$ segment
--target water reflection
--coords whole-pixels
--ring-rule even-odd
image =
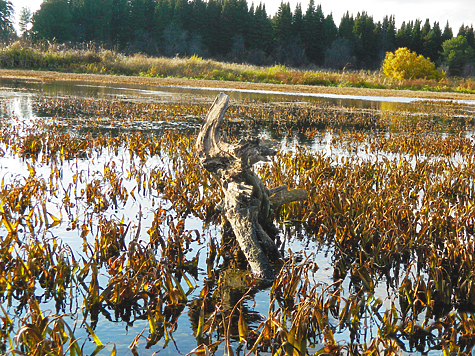
[[[410,110],[412,104],[422,101],[422,99],[407,97],[398,97],[366,96],[319,93],[281,92],[245,89],[213,88],[186,86],[160,86],[132,84],[122,84],[112,83],[104,84],[79,81],[61,81],[35,82],[1,78],[0,86],[25,90],[33,90],[42,94],[53,96],[73,96],[103,98],[110,98],[147,99],[156,102],[163,102],[179,100],[189,100],[191,96],[196,100],[201,97],[211,100],[220,92],[226,92],[232,100],[259,100],[265,102],[315,102],[326,103],[350,108],[384,110]],[[459,101],[471,105],[475,105],[475,100]]]

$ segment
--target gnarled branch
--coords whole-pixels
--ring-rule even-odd
[[[308,199],[307,192],[301,189],[288,191],[286,186],[270,190],[266,189],[262,182],[251,170],[252,165],[260,161],[267,161],[269,156],[274,156],[276,151],[260,144],[262,142],[257,138],[242,139],[238,143],[231,145],[222,137],[221,130],[225,113],[229,105],[229,98],[225,93],[220,93],[215,100],[210,109],[200,130],[195,147],[203,167],[212,173],[220,183],[224,193],[223,211],[232,228],[237,241],[249,264],[253,273],[262,278],[273,279],[274,275],[273,270],[269,262],[269,258],[277,258],[279,254],[277,247],[269,235],[275,237],[277,231],[271,219],[271,210],[289,202]]]

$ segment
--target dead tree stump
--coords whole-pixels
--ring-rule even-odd
[[[229,98],[225,93],[220,93],[215,100],[210,109],[200,130],[195,147],[203,167],[210,172],[220,184],[224,193],[224,200],[221,205],[226,218],[229,222],[238,243],[248,262],[253,273],[261,279],[274,279],[274,273],[268,259],[279,259],[279,253],[276,245],[272,238],[276,237],[278,230],[272,222],[272,211],[284,204],[294,201],[308,199],[308,194],[304,189],[288,190],[286,186],[268,190],[250,168],[259,161],[267,161],[269,156],[275,155],[277,151],[262,145],[259,138],[245,138],[234,144],[228,144],[221,133],[221,127],[223,123],[225,113],[229,105]]]

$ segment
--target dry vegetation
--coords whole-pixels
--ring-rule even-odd
[[[333,72],[324,70],[310,69],[294,69],[279,65],[271,67],[263,67],[241,64],[218,62],[214,60],[194,56],[190,58],[157,58],[141,55],[127,56],[111,51],[92,46],[81,49],[69,49],[65,47],[51,44],[29,46],[15,43],[0,50],[0,67],[11,69],[29,69],[77,73],[84,73],[129,76],[141,76],[155,78],[184,78],[200,80],[223,81],[254,83],[288,84],[304,86],[385,89],[457,93],[475,93],[475,81],[471,78],[415,79],[396,79],[386,77],[382,72],[356,71]]]
[[[303,149],[281,153],[270,163],[257,171],[267,186],[287,185],[307,189],[311,199],[279,210],[275,218],[296,238],[300,236],[331,255],[333,280],[330,284],[315,279],[319,266],[301,250],[286,255],[271,289],[267,316],[252,313],[252,299],[258,289],[251,277],[239,278],[241,289],[226,274],[242,264],[235,244],[184,226],[191,216],[214,226],[222,219],[216,208],[222,195],[213,179],[203,172],[193,151],[193,133],[142,129],[155,123],[187,119],[192,127],[199,124],[208,107],[201,105],[129,103],[118,101],[47,98],[35,101],[35,110],[46,116],[28,125],[15,117],[4,117],[0,127],[0,147],[2,154],[28,166],[28,173],[0,183],[2,234],[0,249],[0,296],[2,303],[0,346],[32,355],[84,354],[83,341],[76,340],[77,329],[68,324],[70,308],[79,297],[84,324],[99,352],[107,347],[95,334],[97,321],[102,315],[130,323],[147,320],[146,328],[136,336],[130,347],[135,354],[148,354],[153,350],[172,346],[179,316],[187,310],[198,347],[193,352],[200,354],[210,351],[270,354],[391,354],[440,350],[447,354],[470,354],[475,344],[475,301],[474,226],[475,220],[473,120],[473,109],[457,105],[420,103],[415,113],[350,109],[327,105],[273,105],[257,103],[230,107],[226,132],[232,140],[265,127],[272,139],[290,137],[319,141],[329,133],[331,150],[344,150],[347,158]],[[130,217],[131,202],[151,202],[154,217],[149,230],[143,232],[141,208],[136,219],[118,218],[117,209]],[[73,251],[59,236],[66,231],[75,232],[82,243],[82,251]],[[206,271],[197,269],[202,246],[206,261]],[[47,315],[41,303],[54,302],[56,311]],[[386,285],[388,296],[383,298],[376,293],[379,285]],[[239,295],[230,299],[230,289]],[[370,324],[374,333],[364,332]]]

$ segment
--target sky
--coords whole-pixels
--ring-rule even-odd
[[[41,0],[11,0],[14,7],[14,15],[15,19],[14,24],[16,30],[19,31],[18,27],[18,23],[21,9],[24,7],[28,7],[33,12],[37,11],[40,7],[40,6],[43,1]]]
[[[343,15],[347,10],[351,14],[355,15],[359,12],[366,11],[368,15],[373,16],[374,22],[382,21],[385,15],[394,15],[398,29],[403,21],[412,21],[419,19],[424,23],[427,18],[430,20],[431,26],[436,20],[443,29],[447,21],[452,28],[455,36],[462,24],[475,26],[475,0],[469,0],[360,0],[356,1],[326,0],[315,0],[315,4],[321,4],[325,16],[332,13],[335,24],[338,26]],[[12,0],[15,10],[16,23],[18,22],[19,14],[22,7],[28,7],[34,12],[40,8],[42,0]],[[268,15],[275,15],[281,2],[280,0],[254,0],[254,5],[258,5],[260,1],[265,4]],[[303,12],[307,9],[309,0],[287,0],[284,2],[289,2],[293,12],[297,3],[301,3]],[[249,7],[253,0],[247,0]]]

